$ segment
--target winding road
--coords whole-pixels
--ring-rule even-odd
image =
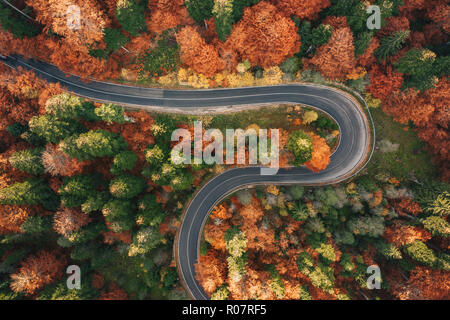
[[[94,100],[134,106],[144,109],[153,106],[176,109],[193,108],[197,109],[241,105],[276,103],[286,103],[308,105],[327,113],[336,120],[340,128],[341,138],[339,146],[332,156],[330,164],[327,169],[319,173],[314,173],[303,167],[290,169],[282,169],[275,175],[261,175],[259,167],[251,167],[231,169],[207,182],[196,194],[186,209],[175,241],[174,250],[179,273],[186,290],[193,299],[208,299],[208,296],[195,278],[195,264],[199,257],[199,247],[203,228],[213,207],[234,191],[251,186],[270,184],[282,185],[297,184],[308,186],[326,185],[341,182],[358,173],[365,165],[371,157],[375,135],[370,114],[350,95],[334,88],[309,84],[300,84],[230,89],[196,90],[170,90],[134,87],[94,81],[86,83],[74,76],[67,76],[55,67],[43,62],[27,60],[19,56],[11,56],[0,59],[0,61],[14,68],[20,67],[35,71],[36,74],[50,82],[59,82],[74,94]]]

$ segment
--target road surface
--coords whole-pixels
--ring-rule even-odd
[[[185,287],[190,296],[195,299],[208,299],[207,295],[196,280],[194,266],[199,256],[199,246],[203,228],[213,207],[232,192],[249,186],[273,184],[281,185],[298,184],[309,186],[327,185],[344,181],[361,170],[370,158],[373,151],[374,133],[371,128],[371,120],[354,98],[343,92],[332,88],[310,84],[300,84],[230,89],[196,90],[170,90],[134,87],[94,81],[86,83],[73,76],[69,77],[55,67],[42,62],[26,60],[19,56],[2,58],[2,62],[14,68],[21,67],[34,71],[38,75],[50,82],[59,82],[74,94],[99,101],[107,101],[113,103],[138,106],[143,109],[152,106],[181,109],[186,108],[193,108],[197,109],[241,105],[276,103],[287,103],[308,105],[327,113],[336,120],[340,128],[340,144],[332,156],[330,164],[327,169],[319,173],[314,173],[303,167],[288,170],[283,168],[274,176],[260,175],[260,167],[252,167],[232,169],[212,179],[199,190],[186,209],[177,236],[174,248],[178,271]]]

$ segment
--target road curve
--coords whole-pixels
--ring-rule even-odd
[[[288,170],[283,168],[274,176],[260,175],[260,167],[252,167],[231,169],[207,182],[196,194],[186,209],[177,236],[174,248],[178,270],[183,283],[190,296],[195,299],[209,299],[195,278],[194,266],[199,256],[199,246],[203,227],[213,207],[232,192],[245,187],[266,184],[284,185],[289,184],[301,184],[307,186],[327,185],[344,181],[361,170],[370,158],[373,151],[374,132],[372,130],[372,121],[355,99],[342,91],[327,87],[307,84],[300,84],[230,89],[204,90],[167,90],[126,86],[93,81],[86,83],[73,76],[67,76],[55,67],[42,62],[26,60],[19,56],[5,57],[1,61],[13,68],[21,67],[34,71],[38,75],[50,82],[58,82],[75,94],[95,100],[114,103],[140,106],[143,110],[148,106],[156,106],[168,108],[198,108],[271,103],[287,103],[309,105],[327,113],[336,120],[341,130],[340,145],[332,156],[330,164],[327,169],[319,173],[314,173],[303,167]]]

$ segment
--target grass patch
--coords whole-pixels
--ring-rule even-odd
[[[374,153],[373,157],[367,168],[369,174],[373,176],[379,173],[387,173],[398,179],[408,179],[413,175],[420,180],[426,178],[436,177],[436,170],[426,150],[426,143],[419,140],[415,132],[411,129],[405,130],[405,126],[399,123],[393,121],[391,117],[387,115],[380,109],[372,109],[371,112],[375,123],[377,143],[385,139],[394,144],[399,144],[397,152],[388,152],[384,153],[379,150],[378,146]]]

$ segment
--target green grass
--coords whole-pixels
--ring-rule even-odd
[[[419,140],[413,129],[404,130],[405,126],[394,121],[391,117],[387,115],[380,109],[372,109],[371,112],[374,119],[377,138],[377,142],[387,139],[392,143],[400,144],[397,152],[383,153],[379,150],[375,150],[373,157],[367,168],[370,175],[375,175],[381,173],[386,173],[398,179],[408,179],[413,174],[419,180],[429,178],[436,177],[436,170],[426,150],[426,143]]]

